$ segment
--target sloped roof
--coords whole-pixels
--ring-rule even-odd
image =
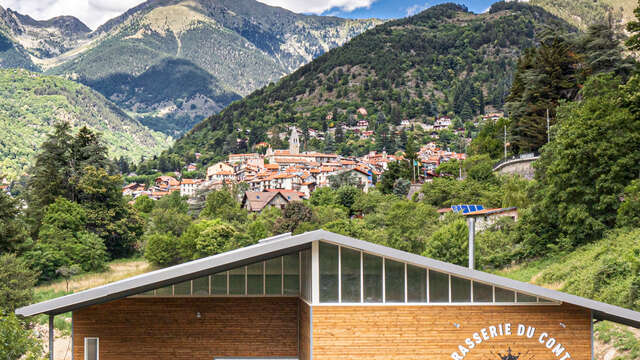
[[[247,191],[244,195],[243,202],[242,200],[243,205],[248,202],[251,211],[260,211],[275,197],[280,193],[274,192],[257,192]]]
[[[258,244],[144,274],[66,296],[23,307],[16,310],[16,315],[29,316],[45,313],[50,314],[58,314],[130,296],[175,283],[194,279],[310,247],[312,242],[320,240],[357,249],[374,254],[451,274],[456,276],[478,281],[513,290],[535,295],[559,302],[563,302],[590,309],[595,319],[606,320],[640,328],[640,313],[635,311],[522,282],[417,255],[322,230],[317,230],[294,236],[285,234],[260,241]]]

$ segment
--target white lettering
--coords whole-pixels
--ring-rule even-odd
[[[499,336],[497,334],[497,330],[495,326],[490,326],[489,329],[489,331],[491,338]]]
[[[463,360],[463,356],[462,358],[457,352],[455,352],[451,354],[452,359],[455,360]]]
[[[517,328],[517,336],[523,336],[525,333],[525,326],[521,324],[519,324]]]
[[[484,329],[481,329],[481,333],[484,340],[489,340],[489,336],[488,336],[486,328],[482,328]]]
[[[506,324],[505,325],[505,335],[510,336],[511,334],[511,325],[512,324],[508,323]]]
[[[535,328],[530,326],[529,326],[527,330],[527,336],[528,338],[532,338],[534,336],[535,332]]]
[[[546,343],[545,346],[550,349],[555,345],[556,341],[554,338],[550,338]]]
[[[569,353],[565,353],[563,357],[559,360],[564,360],[571,359],[571,357]]]
[[[459,350],[463,358],[464,358],[469,351],[467,348],[461,345],[459,345]]]
[[[558,343],[552,350],[552,353],[558,357],[563,353],[565,349],[562,345],[563,344]]]
[[[469,349],[473,349],[476,345],[472,340],[473,339],[467,338],[465,341],[465,342],[469,348]]]
[[[500,336],[503,336],[504,335],[503,330],[503,325],[501,324],[500,323],[498,327]]]
[[[477,332],[473,334],[473,337],[477,345],[478,344],[482,343],[483,340],[482,339],[478,333]]]
[[[540,336],[539,338],[539,342],[542,344],[546,343],[545,342],[544,338],[548,337],[548,334],[545,332],[543,332]]]

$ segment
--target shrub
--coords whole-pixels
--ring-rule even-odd
[[[12,313],[4,313],[0,309],[0,359],[7,359],[12,360],[17,359],[34,360],[41,359],[42,353],[42,346],[39,339],[35,337],[33,331],[27,329],[19,319]]]
[[[178,239],[174,236],[168,233],[163,234],[155,233],[146,236],[145,242],[146,244],[144,251],[144,257],[150,262],[155,265],[162,266],[166,266],[175,264],[179,262],[178,249]]]

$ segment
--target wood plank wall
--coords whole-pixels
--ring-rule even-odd
[[[74,359],[84,360],[84,337],[98,337],[100,346],[100,360],[149,359],[160,360],[167,359],[195,359],[212,360],[216,357],[242,356],[247,357],[269,356],[278,357],[296,357],[298,353],[298,298],[129,298],[93,306],[74,312]],[[198,311],[202,315],[199,320],[196,315]]]
[[[465,339],[484,328],[502,323],[511,323],[513,336],[497,336],[476,346],[465,355],[464,360],[500,360],[498,353],[505,354],[510,347],[516,355],[522,353],[518,360],[559,360],[568,352],[573,360],[591,360],[591,336],[590,311],[569,304],[549,306],[335,306],[314,306],[312,310],[313,360],[415,360],[453,360],[452,353],[459,350],[458,345],[465,345]],[[545,331],[567,350],[558,356],[539,341],[539,337]],[[536,328],[533,338],[515,335],[519,323]]]
[[[311,313],[311,307],[304,301],[299,299],[299,304],[300,308],[299,313],[299,360],[311,360],[311,356],[310,352],[311,348],[311,331],[310,327]]]

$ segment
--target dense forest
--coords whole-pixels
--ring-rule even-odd
[[[352,125],[363,117],[357,115],[357,108],[364,107],[368,113],[364,118],[382,137],[389,136],[388,126],[397,125],[404,119],[432,122],[434,116],[452,114],[465,121],[492,109],[502,109],[510,87],[518,56],[526,49],[533,46],[545,28],[560,29],[564,32],[574,32],[574,27],[539,8],[517,3],[495,3],[487,14],[475,15],[462,6],[451,4],[435,6],[413,17],[387,22],[353,39],[342,47],[332,50],[290,75],[232,104],[221,113],[202,122],[176,143],[169,153],[178,156],[196,152],[203,153],[201,161],[205,163],[221,158],[231,151],[248,151],[255,144],[268,140],[268,134],[283,125],[296,123],[302,129],[330,130],[340,124]],[[338,143],[333,136],[323,142],[309,141],[309,149],[341,148],[346,153],[370,150],[372,144],[361,144],[355,139],[344,139],[345,144]]]

